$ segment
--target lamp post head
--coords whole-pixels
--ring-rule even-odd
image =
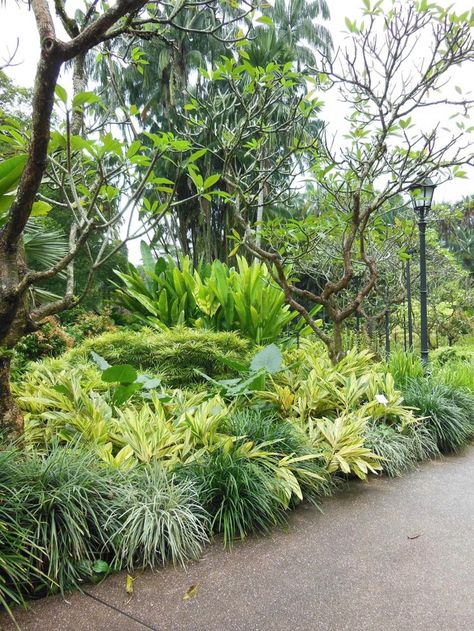
[[[431,208],[434,191],[436,185],[428,176],[415,182],[409,187],[409,191],[411,198],[414,211],[423,219],[428,213]]]

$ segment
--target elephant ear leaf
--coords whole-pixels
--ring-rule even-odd
[[[281,352],[275,344],[270,344],[256,354],[253,358],[250,367],[251,372],[256,372],[263,369],[269,373],[273,374],[281,370],[283,362],[283,357]]]

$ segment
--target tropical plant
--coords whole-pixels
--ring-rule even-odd
[[[203,327],[224,331],[236,330],[243,336],[258,344],[272,343],[280,336],[284,328],[296,315],[285,303],[283,292],[273,280],[266,266],[256,261],[250,264],[242,257],[237,257],[237,269],[231,268],[217,259],[211,264],[200,264],[193,269],[189,258],[183,257],[177,265],[170,259],[159,258],[155,263],[148,247],[142,243],[143,270],[141,275],[132,265],[128,273],[116,272],[125,285],[117,289],[118,301],[142,322],[152,327],[163,328],[180,325]]]
[[[347,475],[352,473],[361,479],[365,479],[369,473],[376,473],[382,469],[381,458],[364,445],[364,434],[368,418],[360,415],[346,413],[333,420],[325,418],[314,421],[310,416],[304,427],[313,448],[319,451],[326,464],[327,471],[331,474],[339,472]]]
[[[304,431],[297,425],[278,416],[273,412],[265,408],[254,407],[234,410],[227,419],[225,427],[228,434],[237,437],[236,442],[241,443],[249,440],[257,444],[272,444],[275,450],[283,454],[288,454],[296,458],[303,457],[292,470],[296,476],[301,487],[305,499],[317,503],[322,495],[329,494],[333,487],[322,459],[315,457],[315,453]],[[309,455],[313,456],[309,459],[304,459]],[[305,475],[307,471],[310,475]]]
[[[139,320],[144,324],[153,326],[161,329],[181,324],[182,325],[192,326],[198,316],[196,301],[194,296],[196,283],[191,263],[188,257],[183,257],[178,266],[170,259],[159,258],[155,263],[149,249],[143,241],[142,248],[143,267],[141,273],[130,263],[128,273],[117,271],[115,272],[122,282],[123,286],[116,285],[118,303],[125,307]]]
[[[474,422],[474,397],[447,385],[428,379],[410,380],[403,391],[405,403],[414,408],[421,417],[426,417],[425,422],[435,438],[439,450],[443,452],[457,451],[466,445],[473,434]]]
[[[203,373],[202,376],[208,381],[213,384],[224,397],[229,398],[253,394],[264,389],[267,378],[277,373],[283,369],[283,357],[281,352],[275,344],[270,344],[255,354],[249,364],[232,360],[229,358],[221,358],[225,363],[243,376],[230,379],[224,379],[218,381]],[[266,391],[259,393],[265,398]]]

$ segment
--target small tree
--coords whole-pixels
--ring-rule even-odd
[[[333,58],[322,57],[320,67],[313,71],[321,91],[337,90],[348,106],[346,141],[339,147],[332,142],[329,125],[311,155],[311,171],[329,209],[329,220],[337,234],[337,257],[340,265],[333,265],[321,287],[315,290],[303,288],[290,280],[285,272],[287,264],[312,256],[317,263],[327,248],[325,232],[302,224],[293,241],[302,247],[288,251],[267,241],[268,247],[260,246],[249,223],[242,242],[251,253],[266,261],[275,272],[275,278],[284,290],[288,303],[301,314],[318,337],[325,342],[334,362],[343,355],[342,332],[345,320],[354,314],[375,287],[377,276],[377,259],[371,252],[371,233],[376,218],[393,198],[404,193],[421,174],[439,179],[464,175],[461,166],[472,162],[471,130],[464,121],[473,102],[461,94],[447,97],[443,95],[454,68],[474,61],[474,42],[472,34],[474,11],[460,15],[427,2],[395,1],[386,3],[366,1],[362,24],[346,20],[349,31],[348,45]],[[322,305],[332,325],[331,334],[322,329],[311,315],[307,304]],[[445,120],[429,126],[425,114],[432,110]],[[357,291],[350,293],[356,274],[361,281]],[[313,215],[317,218],[321,216],[320,208],[314,208]]]

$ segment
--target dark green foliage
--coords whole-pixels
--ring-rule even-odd
[[[109,565],[115,568],[153,566],[169,561],[182,563],[197,556],[207,539],[208,516],[198,501],[198,494],[191,481],[174,481],[156,464],[152,466],[136,466],[131,472],[114,469],[99,461],[96,454],[74,448],[53,447],[47,455],[27,454],[13,448],[0,449],[0,605],[22,604],[24,596],[66,589],[107,573]]]
[[[414,456],[418,461],[429,460],[427,459],[436,458],[440,453],[436,439],[428,424],[423,420],[421,420],[408,426],[405,430],[405,432],[410,438],[412,442],[412,448]]]
[[[240,442],[251,440],[257,444],[266,443],[272,443],[269,448],[273,451],[286,455],[292,455],[298,457],[315,453],[308,443],[307,435],[297,425],[281,418],[272,411],[264,408],[243,408],[231,414],[226,423],[226,432],[233,436],[240,437]],[[298,469],[302,474],[297,476],[305,498],[314,503],[323,495],[328,495],[334,487],[334,483],[327,474],[322,460],[314,459],[298,463]],[[322,477],[320,481],[313,478],[305,478],[304,474],[305,470]]]
[[[473,433],[474,419],[474,397],[468,393],[464,393],[450,386],[436,382],[430,379],[422,379],[418,380],[412,380],[408,383],[403,392],[406,405],[416,408],[419,416],[426,417],[425,423],[435,437],[438,448],[443,452],[458,451],[467,444]]]
[[[233,540],[238,537],[243,538],[251,532],[266,532],[277,523],[284,523],[286,506],[275,482],[274,475],[257,461],[249,458],[233,449],[227,451],[221,448],[209,453],[197,463],[183,467],[177,475],[195,481],[200,491],[201,501],[211,516],[213,531],[223,533],[224,545],[231,545]]]
[[[95,335],[96,336],[115,328],[114,323],[111,317],[111,313],[109,309],[105,309],[100,313],[89,311],[79,306],[74,308],[59,315],[60,320],[67,333],[73,337],[78,342]]]
[[[221,360],[222,356],[235,361],[246,359],[250,348],[250,343],[231,332],[216,332],[205,330],[177,327],[173,329],[157,333],[145,328],[137,332],[124,330],[105,334],[87,341],[71,352],[71,358],[88,357],[91,351],[96,352],[112,365],[121,364],[129,364],[142,370],[157,373],[171,386],[185,386],[204,379],[198,375],[195,368],[212,377],[217,377],[229,374],[229,367]]]
[[[113,482],[113,472],[100,464],[94,454],[72,449],[53,448],[46,456],[32,455],[18,461],[17,487],[24,508],[28,513],[30,521],[29,533],[36,546],[41,549],[39,567],[45,575],[44,583],[48,590],[65,589],[81,581],[80,564],[85,561],[93,561],[99,558],[100,552],[106,543],[103,525],[106,502],[117,490]]]
[[[39,575],[36,569],[38,550],[32,541],[29,528],[31,516],[22,504],[21,489],[17,484],[17,464],[19,457],[18,452],[11,448],[0,451],[0,514],[0,608],[5,607],[9,612],[9,604],[24,604],[23,595],[27,590],[32,588],[32,577]]]

